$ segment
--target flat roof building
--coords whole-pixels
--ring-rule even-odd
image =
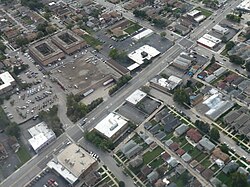
[[[236,8],[236,9],[241,10],[246,12],[250,12],[250,0],[245,0],[239,4]]]
[[[5,73],[1,73],[0,76],[0,94],[3,94],[13,89],[14,86],[16,85],[15,80],[11,75],[9,72],[3,72]]]
[[[154,33],[151,29],[147,29],[143,31],[132,37],[133,40],[137,41],[141,39],[149,36]]]
[[[75,33],[70,30],[65,30],[52,36],[52,42],[56,45],[67,54],[71,54],[81,49],[86,46],[86,42],[79,36],[75,34]]]
[[[44,122],[42,122],[29,129],[28,130],[28,131],[32,137],[28,140],[34,151],[37,153],[43,148],[57,138],[56,137],[55,133],[52,130],[48,128],[47,124]]]
[[[201,11],[194,9],[196,10],[192,10],[192,11],[187,13],[187,16],[194,18],[195,17],[201,15]]]
[[[221,43],[221,39],[219,39],[215,37],[208,34],[203,35],[201,38],[200,37],[197,41],[197,43],[198,43],[206,47],[211,48],[211,49],[216,47],[217,45]]]
[[[126,97],[126,101],[134,105],[135,105],[141,101],[141,100],[147,96],[147,95],[146,93],[142,91],[137,89],[137,90],[132,93],[127,99]]]
[[[94,127],[94,131],[95,130],[99,133],[106,138],[111,140],[115,140],[124,132],[127,127],[127,125],[128,121],[125,118],[118,114],[112,112],[101,121]]]
[[[221,26],[217,24],[218,25],[216,25],[211,29],[214,31],[223,35],[228,34],[229,33],[229,29]]]
[[[56,61],[65,57],[65,56],[64,52],[55,45],[50,39],[46,39],[33,44],[29,47],[29,51],[30,55],[34,58],[34,60],[41,64],[45,66]]]
[[[88,174],[91,172],[96,170],[98,166],[98,162],[87,152],[82,148],[75,144],[72,144],[66,147],[66,148],[47,164],[48,167],[54,170],[58,173],[67,181],[72,185],[76,183],[77,181],[82,179]]]
[[[150,60],[155,57],[159,55],[160,53],[160,51],[159,51],[153,47],[148,45],[145,45],[136,50],[131,52],[131,53],[128,54],[128,57],[135,62],[140,65],[144,63],[144,60]]]

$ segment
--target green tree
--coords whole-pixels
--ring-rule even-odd
[[[113,50],[112,48],[109,52],[109,57],[111,57],[113,59],[117,59],[119,55],[119,51],[115,48]]]
[[[228,51],[232,49],[235,45],[236,44],[232,41],[231,41],[227,42],[227,44],[225,45],[225,49]]]
[[[230,57],[229,55],[230,62],[238,65],[241,65],[245,63],[244,59],[243,59],[240,57],[236,55],[231,55]]]
[[[43,14],[43,16],[46,20],[50,20],[51,14],[47,12]]]
[[[246,70],[250,72],[250,62],[248,62],[245,64]]]
[[[11,136],[16,136],[14,137],[18,138],[20,134],[20,130],[19,126],[15,123],[14,123],[10,124],[10,125],[6,127],[6,133]]]
[[[28,44],[29,42],[27,38],[21,36],[17,38],[16,41],[15,41],[18,46],[21,47]]]
[[[210,136],[213,140],[218,141],[220,137],[219,131],[215,128],[212,128],[210,131]]]
[[[210,61],[212,62],[210,63],[215,63],[216,61],[215,56],[213,55]]]
[[[165,28],[167,25],[166,21],[162,19],[154,19],[153,22],[156,27],[161,28]]]
[[[125,187],[125,185],[124,181],[119,181],[118,185],[120,186],[118,187]]]
[[[134,16],[139,18],[143,18],[143,19],[147,17],[146,12],[141,10],[134,10],[133,12]]]
[[[232,185],[230,186],[237,187],[248,187],[248,184],[246,175],[242,174],[238,172],[234,172],[236,173],[232,173],[231,177],[232,179]]]
[[[188,104],[190,103],[190,99],[188,94],[187,93],[184,89],[176,89],[174,92],[173,98],[175,102],[176,102],[183,105],[184,104]]]
[[[195,122],[195,126],[201,131],[206,134],[208,134],[210,130],[210,125],[209,124],[199,120],[196,120]]]
[[[3,42],[0,41],[0,50],[2,53],[6,53],[4,52],[6,48],[6,47]]]
[[[226,144],[222,144],[220,147],[221,151],[227,154],[229,153],[229,149],[227,145]]]
[[[166,32],[161,32],[160,35],[163,39],[166,35]]]

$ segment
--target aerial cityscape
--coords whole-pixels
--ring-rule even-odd
[[[57,0],[0,0],[0,187],[191,187],[250,187],[250,0]]]

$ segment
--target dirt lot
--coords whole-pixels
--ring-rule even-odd
[[[92,88],[96,90],[98,87],[102,86],[102,83],[111,78],[111,76],[116,78],[120,75],[117,73],[103,62],[102,59],[98,59],[97,57],[90,53],[87,53],[87,54],[73,62],[68,63],[56,69],[52,72],[55,78],[56,77],[64,86],[64,87],[71,91],[73,94],[82,93],[91,89]]]

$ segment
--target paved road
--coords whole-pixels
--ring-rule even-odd
[[[83,130],[90,129],[102,119],[106,116],[109,111],[112,111],[122,104],[123,100],[137,89],[146,83],[150,79],[158,73],[172,60],[180,54],[184,50],[178,45],[179,40],[177,40],[175,45],[169,49],[169,50],[150,65],[134,78],[133,78],[131,82],[117,94],[104,103],[91,113],[88,117],[89,120],[86,124]],[[63,141],[67,139],[67,135],[64,134],[52,145],[47,148],[42,154],[38,155],[31,160],[26,164],[1,183],[1,186],[6,187],[18,187],[23,185],[27,182],[41,170],[37,165],[46,155],[51,154],[56,147]],[[206,20],[204,26],[199,28],[195,29],[192,35],[192,39],[193,41],[197,39],[202,35],[207,32],[207,29],[210,29],[226,15],[222,14],[215,19],[215,23],[212,23],[212,20]],[[115,161],[110,158],[106,159],[105,164],[109,167],[112,172],[118,170],[114,165]],[[77,127],[66,119],[64,119],[63,122],[67,122],[69,126],[66,132]],[[73,136],[79,136],[79,134],[69,133],[70,139],[78,139]],[[122,179],[123,175],[117,175],[114,173],[118,179]],[[227,7],[225,12],[229,12],[231,7]],[[233,4],[239,4],[239,0]],[[61,112],[65,115],[64,111]],[[133,187],[132,183],[130,186]],[[15,182],[13,185],[13,180]]]

